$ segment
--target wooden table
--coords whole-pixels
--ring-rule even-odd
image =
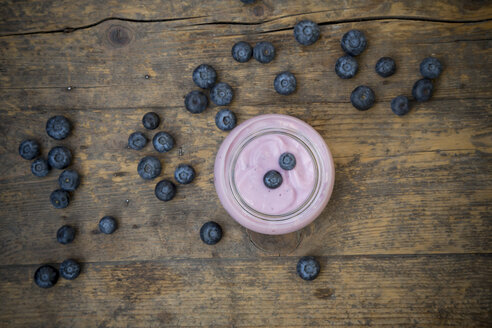
[[[243,327],[360,326],[465,327],[492,326],[492,110],[491,106],[492,38],[492,4],[488,1],[372,1],[260,0],[248,6],[237,0],[135,1],[127,0],[89,1],[3,0],[0,6],[0,171],[0,327],[152,327],[175,326]],[[320,132],[330,147],[336,164],[336,183],[331,201],[318,219],[302,231],[302,243],[291,254],[281,256],[259,250],[250,241],[246,230],[232,220],[220,204],[213,187],[214,156],[226,134],[214,127],[215,105],[200,115],[191,115],[183,107],[184,94],[196,89],[190,76],[194,68],[203,62],[215,66],[220,80],[232,84],[235,94],[231,107],[240,122],[262,113],[283,113],[302,118]],[[199,175],[192,185],[180,186],[176,199],[163,203],[154,196],[155,181],[142,181],[135,169],[142,156],[156,153],[149,144],[142,152],[126,149],[128,134],[142,130],[141,117],[148,111],[157,111],[163,120],[160,129],[174,134],[178,146],[169,153],[158,155],[164,166],[161,177],[171,177],[178,163],[191,163]],[[82,183],[68,209],[56,210],[49,203],[49,193],[57,187],[57,170],[40,179],[30,174],[30,164],[17,154],[18,144],[25,138],[35,138],[42,144],[44,156],[53,145],[67,145],[74,153],[73,167],[82,174]],[[403,118],[393,114],[388,103],[399,94],[410,95],[413,83],[420,78],[419,62],[431,54],[444,62],[445,70],[435,84],[435,94],[430,102],[418,104]],[[361,69],[355,78],[341,81],[334,73],[335,60],[341,55],[340,36],[353,27],[364,31],[370,41],[367,50],[357,58]],[[54,288],[42,290],[33,283],[34,270],[42,263],[58,264],[69,257],[82,262],[83,272],[75,281],[60,280]],[[276,59],[266,66],[252,60],[244,64],[235,63],[230,54],[233,43],[242,40],[250,42],[271,41],[277,49]],[[293,25],[304,17],[318,22],[323,36],[315,45],[303,48],[293,39]],[[75,124],[73,134],[63,142],[50,139],[45,132],[46,119],[56,114],[66,115]],[[375,90],[378,103],[366,113],[355,110],[349,102],[350,91],[364,83]],[[322,264],[321,275],[313,282],[302,281],[294,272],[298,258],[304,255],[316,255]],[[217,246],[205,246],[199,239],[199,227],[208,220],[220,222],[226,234]],[[296,74],[299,90],[291,96],[277,95],[272,87],[276,73],[286,70]],[[384,79],[375,74],[374,65],[381,56],[393,56],[399,68],[394,76]],[[54,234],[63,223],[75,226],[78,234],[71,245],[58,245]],[[116,216],[120,228],[111,236],[99,234],[97,224],[103,215]]]

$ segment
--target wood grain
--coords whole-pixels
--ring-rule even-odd
[[[265,0],[246,6],[238,0],[136,1],[5,1],[0,6],[0,167],[0,326],[12,327],[160,327],[164,326],[263,327],[341,326],[490,327],[492,302],[492,138],[491,71],[492,7],[490,2],[449,0],[408,2],[287,0],[280,2]],[[191,115],[183,108],[184,95],[195,88],[190,74],[201,62],[215,66],[221,80],[233,85],[235,94],[231,107],[241,121],[266,112],[294,115],[312,125],[327,142],[335,158],[336,178],[334,193],[324,213],[301,233],[302,242],[289,256],[275,257],[254,247],[244,229],[234,222],[222,208],[213,188],[213,160],[225,133],[215,128],[214,117],[218,108],[212,105],[202,115]],[[31,176],[29,164],[17,155],[18,144],[27,137],[41,141],[44,157],[52,146],[64,144],[74,151],[73,167],[81,173],[82,182],[67,210],[54,210],[49,203],[49,193],[57,187],[57,170],[42,179]],[[430,102],[416,105],[405,118],[392,114],[388,103],[399,94],[410,95],[412,85],[420,76],[417,65],[430,54],[440,58],[445,68]],[[163,121],[159,128],[174,135],[178,146],[168,154],[157,154],[150,145],[140,152],[126,148],[129,133],[143,131],[140,118],[148,111],[157,111]],[[343,54],[338,41],[351,28],[362,29],[369,39],[368,49],[357,59],[361,70],[353,80],[340,80],[334,73],[335,60]],[[67,258],[75,258],[83,264],[83,275],[71,282],[61,280],[52,290],[40,290],[31,279],[39,263],[59,263]],[[229,53],[233,43],[240,41],[273,41],[278,53],[272,64],[235,63]],[[199,174],[193,184],[179,187],[176,199],[166,204],[157,200],[153,193],[156,182],[171,177],[178,163],[191,163]],[[311,47],[300,47],[291,35],[294,22],[307,17],[320,23],[322,38]],[[62,142],[51,141],[44,131],[45,121],[54,114],[66,115],[74,124],[73,134]],[[321,277],[306,284],[295,275],[295,264],[301,255],[317,255],[323,264]],[[349,102],[350,91],[362,83],[370,86],[376,92],[377,104],[367,112],[356,111]],[[140,157],[152,154],[160,158],[165,168],[157,181],[143,181],[135,172]],[[225,237],[215,247],[204,247],[197,234],[202,224],[210,219],[221,223]],[[285,69],[296,74],[298,92],[285,98],[273,91],[274,76]],[[398,73],[384,80],[373,71],[376,60],[384,55],[396,59]],[[111,237],[98,233],[97,223],[104,214],[116,216],[120,227]],[[78,233],[73,244],[58,245],[55,232],[63,223],[75,226]]]
[[[399,17],[407,19],[441,20],[448,21],[477,21],[491,18],[492,7],[488,1],[475,0],[471,1],[449,0],[434,1],[430,7],[426,1],[409,2],[403,0],[388,2],[369,0],[324,1],[314,0],[284,0],[280,3],[274,0],[260,0],[252,5],[245,5],[238,0],[219,0],[153,1],[109,0],[104,2],[92,0],[82,2],[45,0],[4,0],[0,12],[0,16],[4,18],[0,24],[1,34],[28,33],[43,31],[52,31],[69,32],[76,28],[87,27],[110,18],[117,18],[145,22],[161,20],[171,25],[183,26],[196,24],[233,23],[249,24],[256,29],[279,29],[290,27],[301,17],[307,17],[321,23],[346,20],[359,21],[363,19],[375,19],[383,17]]]
[[[32,283],[31,278],[36,268],[32,266],[0,267],[0,296],[8,295],[3,301],[0,322],[10,326],[39,326],[39,316],[43,317],[50,325],[68,327],[161,327],[166,326],[249,327],[364,326],[387,327],[485,327],[491,322],[492,292],[492,265],[490,256],[470,255],[451,256],[363,257],[321,257],[322,272],[316,280],[311,282],[302,281],[295,273],[295,257],[252,259],[169,260],[154,262],[122,262],[90,263],[84,264],[82,276],[73,281],[62,280],[51,290],[42,290]]]

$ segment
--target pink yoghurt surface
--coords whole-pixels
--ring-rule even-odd
[[[291,137],[280,134],[267,134],[259,137],[249,142],[239,155],[235,168],[235,180],[238,192],[247,204],[257,211],[271,215],[282,215],[294,210],[304,203],[312,192],[315,185],[315,168],[312,157],[299,141]],[[270,170],[276,170],[282,175],[283,181],[279,188],[273,189],[266,187],[263,181],[264,174]],[[279,158],[283,152],[292,153],[296,159],[296,167],[291,170],[283,170],[279,164]]]

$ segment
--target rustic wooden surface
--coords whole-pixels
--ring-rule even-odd
[[[138,1],[73,1],[9,0],[0,2],[0,258],[0,327],[160,327],[164,326],[263,327],[339,326],[486,327],[492,326],[492,49],[492,4],[488,1],[371,1],[259,0],[253,5],[244,5],[238,0]],[[230,219],[220,205],[213,186],[214,155],[226,134],[214,126],[215,105],[200,115],[189,115],[183,107],[183,96],[195,88],[190,76],[195,66],[205,62],[216,67],[220,80],[232,84],[236,95],[230,107],[241,122],[260,113],[282,113],[297,116],[317,128],[332,150],[336,166],[336,182],[331,202],[319,218],[302,231],[302,244],[287,257],[259,251],[250,241],[246,230]],[[158,155],[165,165],[161,177],[170,177],[177,163],[190,162],[199,174],[194,184],[180,188],[175,201],[160,203],[153,194],[154,182],[142,181],[135,171],[139,158],[154,153],[150,145],[140,152],[125,148],[129,133],[144,130],[139,120],[150,109],[159,113],[163,121],[160,129],[173,133],[179,146],[169,153]],[[49,203],[49,193],[57,187],[57,171],[40,180],[30,174],[30,165],[16,154],[19,142],[29,136],[42,142],[44,154],[57,143],[69,146],[75,154],[74,167],[82,174],[82,183],[68,209],[55,211]],[[402,119],[391,113],[388,102],[399,93],[409,95],[413,82],[419,78],[418,63],[429,54],[439,57],[446,66],[431,102],[418,105]],[[340,80],[332,69],[341,53],[339,38],[350,28],[362,29],[368,37],[369,47],[359,58],[360,71],[354,80]],[[61,279],[53,289],[43,290],[34,285],[32,277],[40,263],[59,263],[70,256],[83,264],[83,274],[72,282]],[[279,53],[272,64],[235,63],[229,54],[233,44],[238,41],[272,41]],[[292,25],[304,17],[319,22],[323,37],[311,47],[299,47],[292,35]],[[76,125],[72,136],[62,142],[51,141],[44,131],[45,121],[54,114],[65,114]],[[323,273],[314,282],[302,282],[294,272],[298,257],[306,254],[319,256]],[[348,103],[351,90],[362,83],[374,88],[378,103],[367,112],[358,112]],[[226,231],[223,240],[214,247],[203,246],[197,235],[202,223],[215,219]],[[290,69],[298,79],[298,92],[285,98],[272,90],[276,73]],[[385,80],[374,74],[374,63],[384,54],[394,57],[399,71]],[[115,215],[120,225],[114,236],[99,235],[96,224],[103,215]],[[75,243],[63,246],[56,243],[55,232],[64,223],[77,228]]]

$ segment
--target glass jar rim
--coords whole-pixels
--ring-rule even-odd
[[[281,114],[262,114],[249,119],[234,128],[223,141],[217,153],[214,165],[214,182],[216,191],[222,205],[232,218],[240,224],[250,230],[265,234],[276,235],[297,231],[303,228],[314,220],[326,206],[333,190],[335,177],[335,171],[333,159],[330,151],[322,136],[309,124],[295,117]],[[307,139],[311,149],[317,154],[316,162],[318,166],[318,181],[319,189],[313,197],[313,202],[302,211],[283,219],[274,218],[259,219],[241,207],[233,194],[231,184],[231,161],[239,146],[253,134],[266,128],[277,130],[284,128],[297,137],[301,136]]]

